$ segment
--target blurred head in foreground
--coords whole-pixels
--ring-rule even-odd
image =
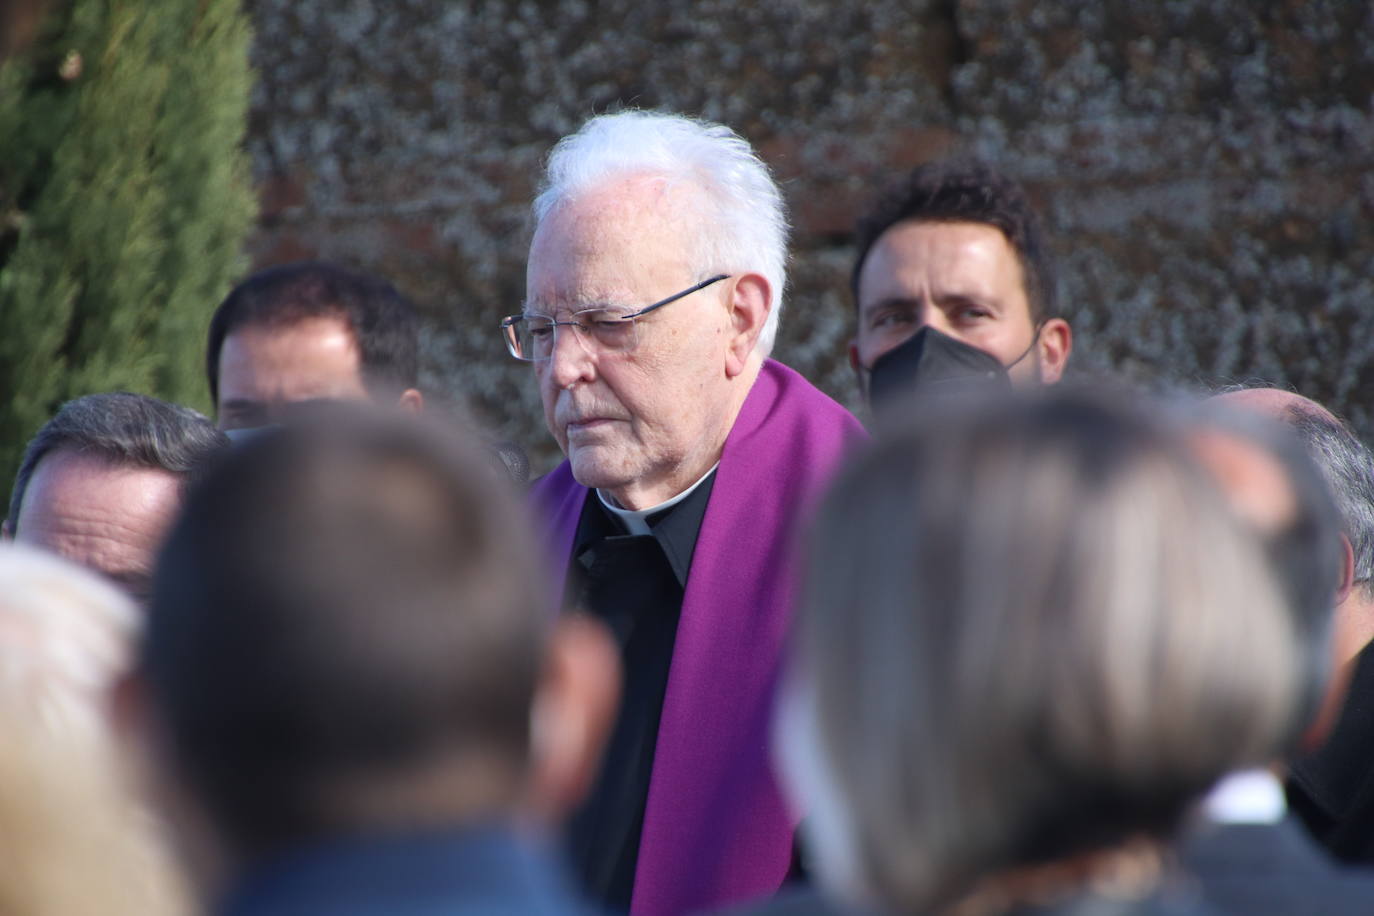
[[[184,901],[179,880],[171,869],[155,827],[136,804],[123,779],[107,711],[110,690],[127,665],[139,614],[129,598],[97,575],[49,553],[20,544],[0,544],[0,735],[0,835],[5,837],[5,854],[0,859],[0,912],[31,916],[101,914],[158,914],[180,912]]]
[[[167,916],[189,912],[180,884],[142,811],[136,810],[105,753],[92,753],[91,736],[55,731],[32,719],[29,710],[0,697],[0,826],[0,836],[5,837],[5,853],[0,858],[0,912],[25,916]]]
[[[779,744],[795,795],[809,818],[821,873],[834,890],[901,912],[924,912],[1049,892],[1072,894],[1093,880],[1099,890],[1125,852],[1152,846],[1173,831],[1188,805],[1229,769],[1269,759],[1290,728],[1301,676],[1291,623],[1261,547],[1187,448],[1185,436],[1137,405],[1065,390],[975,403],[947,399],[901,419],[839,477],[814,527],[792,675],[780,719]]]
[[[20,544],[4,543],[0,545],[0,699],[20,708],[37,727],[86,739],[105,736],[107,693],[126,668],[139,613],[128,597],[95,574],[46,552]]]
[[[518,501],[491,477],[484,455],[439,427],[399,413],[388,417],[362,408],[333,410],[247,442],[192,493],[161,557],[133,697],[150,745],[173,791],[161,799],[193,843],[199,879],[211,882],[277,852],[345,835],[400,834],[503,821],[532,807],[552,816],[577,798],[594,760],[614,696],[612,653],[597,630],[546,616],[549,598]]]

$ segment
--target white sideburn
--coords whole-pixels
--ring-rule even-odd
[[[600,489],[596,490],[597,495],[604,507],[621,521],[630,535],[647,535],[651,533],[647,520],[649,516],[672,507],[685,499],[718,468],[719,461],[693,484],[677,495],[655,506],[642,510],[629,510],[620,506],[613,496]]]

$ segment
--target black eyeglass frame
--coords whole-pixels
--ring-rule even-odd
[[[703,289],[729,277],[729,273],[712,277],[627,315],[620,316],[618,320],[622,322],[632,322],[643,316]],[[511,356],[521,361],[536,362],[545,361],[552,357],[528,357],[519,355],[518,324],[533,316],[521,314],[503,318],[500,325],[507,348]],[[573,327],[585,334],[589,333],[588,328],[578,320],[578,315],[588,312],[603,311],[605,307],[596,307],[575,312],[569,319],[560,321],[549,316],[537,316],[548,320],[555,335],[558,327]]]

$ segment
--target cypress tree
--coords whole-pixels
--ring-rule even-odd
[[[0,64],[0,480],[7,489],[25,442],[64,400],[96,391],[126,389],[204,408],[206,397],[200,372],[204,333],[210,312],[243,267],[241,245],[255,214],[247,156],[242,148],[251,84],[248,62],[249,26],[237,0],[69,0],[54,4],[34,45]]]

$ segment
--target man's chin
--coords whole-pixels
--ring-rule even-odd
[[[583,486],[594,489],[613,490],[631,483],[634,479],[627,475],[622,467],[609,461],[609,457],[596,448],[575,448],[570,450],[568,457],[573,476],[577,482]]]

